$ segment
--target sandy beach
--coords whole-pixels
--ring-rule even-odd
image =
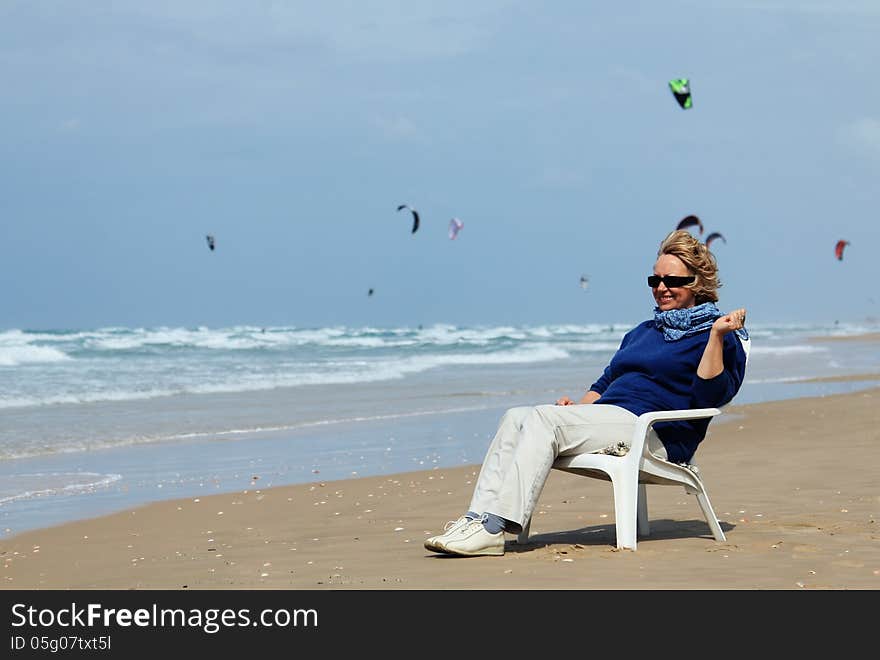
[[[711,500],[728,539],[722,544],[713,539],[694,498],[678,487],[648,486],[651,536],[640,540],[636,551],[616,549],[610,483],[552,472],[533,520],[531,542],[520,547],[510,535],[504,557],[459,558],[436,555],[423,549],[423,540],[466,509],[478,465],[351,480],[320,482],[261,490],[257,481],[251,489],[191,499],[165,501],[103,517],[23,533],[0,542],[4,589],[343,589],[875,589],[880,587],[880,495],[876,471],[880,461],[880,388],[853,393],[728,407],[722,414],[727,423],[714,423],[697,456]]]

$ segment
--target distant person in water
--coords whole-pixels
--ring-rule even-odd
[[[717,308],[719,281],[716,259],[704,244],[686,230],[675,230],[661,242],[652,273],[647,279],[655,304],[653,317],[630,330],[600,377],[577,402],[564,395],[553,404],[512,408],[505,413],[486,455],[467,512],[446,525],[444,533],[428,538],[423,545],[432,552],[468,556],[505,554],[504,532],[518,534],[529,520],[557,456],[606,451],[630,440],[637,416],[650,411],[723,406],[734,398],[743,381],[747,357],[743,342],[749,338],[744,326],[746,311],[744,307],[725,314]],[[706,433],[710,419],[656,423],[648,439],[651,452],[676,464],[689,462]]]

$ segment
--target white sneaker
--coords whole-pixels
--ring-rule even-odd
[[[443,552],[465,556],[481,556],[486,555],[499,556],[504,554],[505,550],[504,531],[493,534],[488,532],[480,520],[471,520],[467,524],[436,539],[435,543]]]
[[[472,520],[466,516],[462,516],[458,519],[448,521],[444,527],[444,531],[442,534],[433,536],[425,540],[424,545],[425,548],[431,551],[441,553],[445,552],[439,544],[437,543],[439,539],[443,538],[459,529]]]

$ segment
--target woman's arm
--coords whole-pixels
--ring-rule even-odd
[[[743,307],[716,319],[710,331],[707,343],[697,369],[697,375],[701,378],[708,380],[716,377],[724,371],[723,354],[723,348],[724,336],[730,332],[743,328],[746,311]]]

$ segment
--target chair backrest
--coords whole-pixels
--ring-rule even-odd
[[[751,338],[744,339],[738,335],[736,335],[740,341],[745,353],[746,359],[746,366],[748,366],[748,362],[750,353],[751,345]]]
[[[632,444],[642,457],[656,460],[660,460],[649,449],[648,435],[655,421],[679,421],[711,418],[721,413],[719,408],[705,408],[699,409],[660,411],[642,414],[638,419],[633,434]]]

